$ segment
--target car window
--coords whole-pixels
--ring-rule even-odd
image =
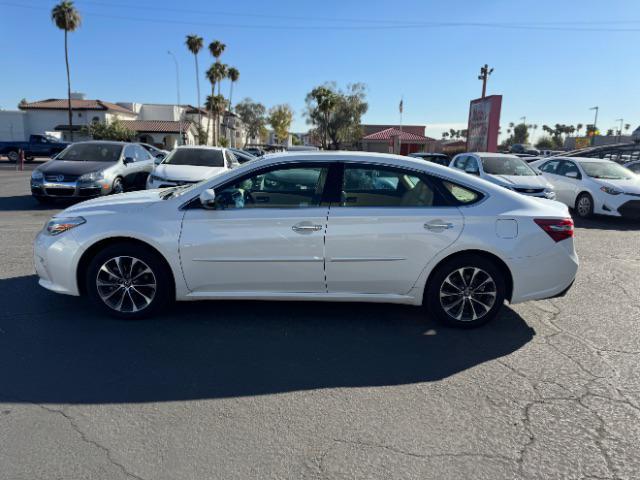
[[[463,170],[465,169],[466,164],[468,156],[464,155],[457,157],[454,163],[454,167]]]
[[[135,160],[138,161],[150,160],[152,158],[148,151],[141,146],[140,145],[136,145],[136,155]]]
[[[416,172],[372,166],[365,166],[345,165],[342,184],[342,189],[340,206],[347,207],[424,207],[433,206],[437,195],[431,181]]]
[[[464,169],[466,173],[478,174],[479,172],[479,168],[478,164],[477,159],[471,156],[469,156],[468,155],[466,164]]]
[[[631,179],[633,174],[626,168],[611,162],[583,162],[582,166],[587,176],[600,179],[616,180]]]
[[[216,209],[224,209],[255,208],[306,208],[319,206],[328,172],[328,167],[288,167],[275,169],[265,170],[229,185],[223,186],[220,190],[216,189]]]
[[[566,161],[561,162],[557,170],[558,175],[568,176],[569,172],[576,174],[576,178],[580,179],[581,177],[580,171],[574,162],[564,160]]]
[[[639,163],[635,163],[628,166],[627,167],[627,168],[635,173],[640,173],[640,161]]]
[[[545,163],[538,169],[541,171],[547,173],[556,174],[558,166],[561,163],[557,160],[553,160]]]
[[[467,205],[475,202],[482,197],[478,193],[466,188],[448,181],[443,181],[442,184],[446,189],[456,200],[462,204]]]
[[[178,165],[186,165],[212,167],[225,167],[223,151],[218,149],[202,148],[189,148],[181,147],[173,150],[164,161],[163,164]]]
[[[56,160],[75,161],[92,161],[115,162],[119,160],[123,147],[119,144],[101,143],[77,143],[71,145],[55,158]]]
[[[124,158],[131,158],[135,160],[136,156],[136,152],[135,145],[127,145],[124,150]]]
[[[535,176],[536,174],[534,170],[521,158],[513,156],[504,156],[500,157],[482,157],[482,163],[485,174],[516,176]]]
[[[226,153],[225,154],[227,161],[228,168],[234,168],[239,166],[240,165],[237,158],[234,153],[228,150],[224,152]]]

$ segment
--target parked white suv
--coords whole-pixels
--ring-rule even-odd
[[[532,168],[522,159],[513,154],[483,153],[465,153],[455,156],[451,162],[450,167],[458,169],[486,180],[493,183],[522,194],[541,198],[554,199],[556,195],[552,185],[545,178]]]

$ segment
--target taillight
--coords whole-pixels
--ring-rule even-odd
[[[574,236],[574,224],[572,218],[566,218],[564,219],[534,219],[535,223],[539,225],[554,241],[558,242]]]

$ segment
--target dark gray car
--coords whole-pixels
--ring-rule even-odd
[[[54,158],[34,170],[31,179],[31,193],[39,202],[47,202],[57,198],[85,198],[145,188],[146,180],[154,165],[154,159],[150,153],[139,144],[107,141],[87,141],[72,144]]]

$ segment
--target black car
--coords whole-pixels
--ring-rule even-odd
[[[417,158],[439,164],[439,165],[448,166],[450,163],[450,158],[446,155],[441,153],[429,152],[416,152],[414,153],[410,153],[408,156],[415,158]]]
[[[530,145],[526,144],[515,144],[510,147],[510,153],[515,154],[526,154],[534,156],[540,156],[540,151]]]

